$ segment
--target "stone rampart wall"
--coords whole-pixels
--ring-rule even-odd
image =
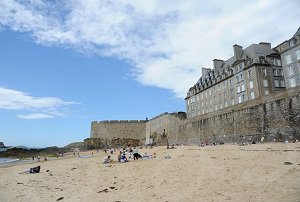
[[[91,138],[101,138],[106,139],[125,138],[129,138],[142,140],[145,139],[146,123],[146,121],[142,120],[140,121],[136,120],[132,120],[126,121],[128,120],[124,121],[101,121],[99,122],[95,121],[91,123]]]
[[[179,134],[175,141],[176,143],[191,144],[195,144],[217,142],[242,142],[259,141],[263,135],[266,141],[283,141],[288,140],[292,141],[294,138],[300,139],[300,88],[295,88],[282,92],[280,92],[264,98],[250,101],[231,107],[219,111],[185,120],[179,125],[177,134]]]
[[[176,138],[180,136],[178,129],[178,127],[182,122],[182,120],[186,119],[186,113],[182,112],[177,112],[179,113],[165,113],[155,117],[147,122],[146,125],[146,143],[152,143],[152,141],[157,145],[166,145],[170,139],[172,137]]]

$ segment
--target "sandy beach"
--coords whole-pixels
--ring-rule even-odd
[[[0,168],[0,201],[123,201],[256,201],[300,201],[300,144],[294,143],[285,144],[281,143],[269,143],[244,146],[230,145],[208,146],[203,147],[191,146],[179,146],[174,149],[167,150],[165,146],[139,150],[139,153],[157,153],[157,159],[132,161],[127,163],[116,163],[108,165],[101,164],[105,153],[101,151],[90,158],[80,158],[76,157],[50,161]],[[41,172],[37,174],[19,174],[36,165],[41,165]],[[165,155],[170,155],[172,159],[165,159]],[[116,161],[117,153],[111,157]],[[288,166],[286,162],[293,163]],[[91,150],[85,154],[91,154]]]

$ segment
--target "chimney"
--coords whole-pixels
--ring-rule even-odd
[[[242,48],[243,47],[236,44],[233,46],[234,52],[234,56],[236,61],[237,60],[241,58],[243,52]]]
[[[205,78],[209,71],[211,71],[211,69],[206,68],[202,68],[202,77],[204,81],[205,79]]]
[[[216,72],[220,72],[219,71],[222,66],[224,62],[223,60],[218,59],[214,59],[213,62],[213,66],[215,74]]]
[[[271,49],[271,43],[264,42],[260,42],[259,44],[267,47]]]

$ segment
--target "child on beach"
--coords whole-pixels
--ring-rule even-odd
[[[106,164],[111,162],[110,158],[111,156],[110,155],[106,157],[103,159],[103,164]]]

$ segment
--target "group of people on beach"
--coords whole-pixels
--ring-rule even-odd
[[[132,148],[128,148],[128,149],[123,148],[119,150],[119,153],[117,157],[118,162],[125,163],[131,161],[132,159],[134,160],[138,160],[139,158],[143,159],[147,159],[156,158],[156,153],[152,154],[154,155],[148,155],[150,154],[146,153],[143,155],[139,154],[137,146]],[[104,151],[107,155],[109,153],[110,155],[104,157],[103,162],[105,164],[113,162],[113,161],[111,158],[111,157],[116,151],[116,149],[112,149],[108,150],[105,149]]]

